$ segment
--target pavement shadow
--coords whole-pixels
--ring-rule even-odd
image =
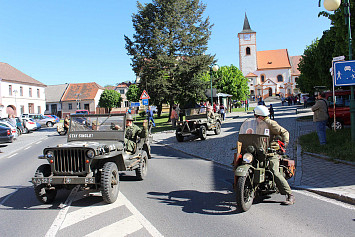
[[[177,206],[181,206],[183,211],[187,213],[196,213],[208,215],[230,215],[237,214],[241,213],[236,206],[234,199],[235,194],[231,193],[211,192],[202,192],[194,190],[180,190],[176,191],[172,191],[168,193],[156,192],[149,192],[146,194],[151,195],[150,199],[154,199],[158,200],[162,203],[169,205]]]

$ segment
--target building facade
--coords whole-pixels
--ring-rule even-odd
[[[6,63],[0,63],[0,96],[1,100],[0,113],[1,117],[7,117],[7,113],[6,108],[10,107],[15,112],[15,116],[20,116],[25,113],[39,113],[43,114],[45,110],[46,103],[45,92],[46,85],[25,74],[13,67]]]
[[[247,16],[245,15],[243,30],[238,34],[239,44],[239,67],[245,77],[248,78],[248,84],[250,91],[250,96],[256,98],[262,97],[264,99],[271,96],[281,95],[286,97],[300,93],[296,87],[296,81],[300,73],[298,70],[298,64],[301,56],[290,57],[287,49],[283,49],[262,51],[257,51],[256,32],[251,29]]]

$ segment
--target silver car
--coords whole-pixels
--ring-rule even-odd
[[[40,124],[42,126],[53,127],[54,124],[56,124],[56,120],[53,118],[46,117],[42,114],[24,114],[23,113],[22,118],[31,118],[36,122]]]

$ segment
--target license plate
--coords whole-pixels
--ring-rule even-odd
[[[38,185],[41,184],[48,184],[52,183],[52,178],[33,178],[33,183]]]

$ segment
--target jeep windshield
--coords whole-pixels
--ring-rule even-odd
[[[185,109],[185,115],[188,116],[193,115],[206,114],[207,111],[205,107],[201,107],[199,108],[195,108]]]
[[[72,114],[70,120],[70,124],[68,140],[70,141],[75,140],[121,140],[124,138],[125,124],[125,115],[120,114],[114,115],[107,114],[103,115],[99,114],[93,115],[86,115]]]

